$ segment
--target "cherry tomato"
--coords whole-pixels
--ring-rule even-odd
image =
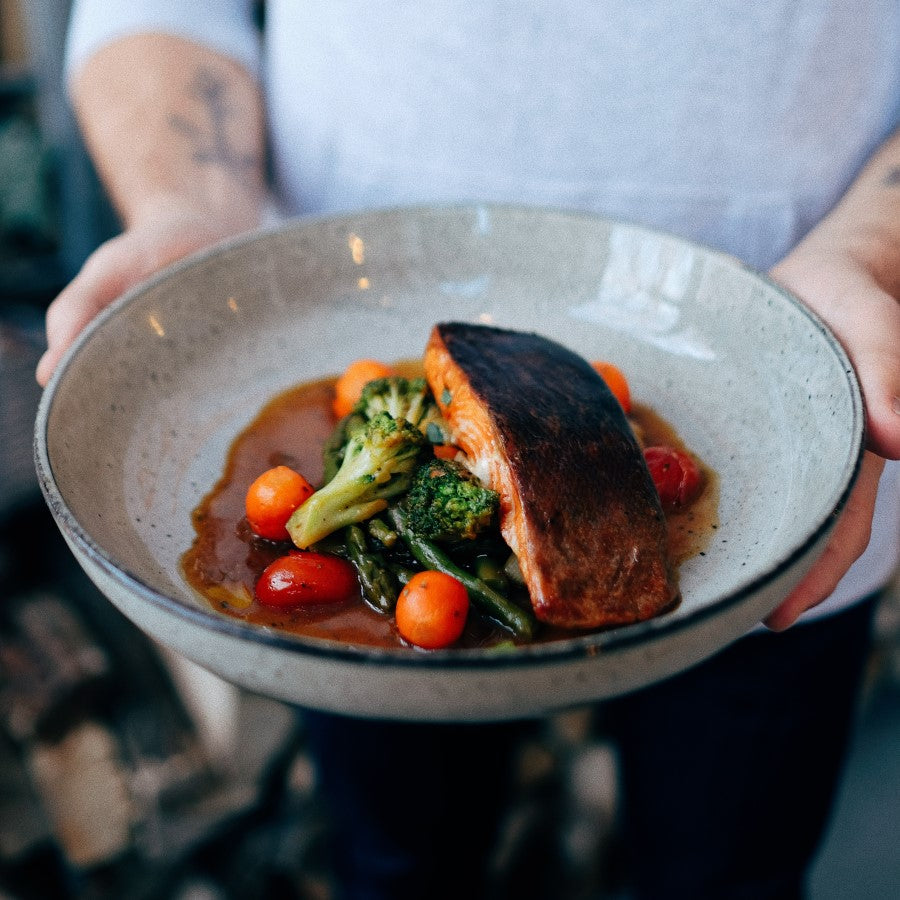
[[[690,504],[698,495],[702,486],[702,476],[699,468],[693,459],[684,452],[668,446],[653,446],[645,449],[644,454],[649,470],[664,508],[671,510],[682,508]]]
[[[333,403],[333,410],[336,416],[340,418],[350,413],[352,409],[359,400],[364,386],[370,381],[394,375],[396,370],[382,362],[370,359],[359,359],[349,364],[335,383],[335,395]]]
[[[395,611],[395,620],[401,636],[412,644],[427,649],[436,649],[449,646],[459,639],[464,628],[469,607],[469,601],[466,589],[458,580],[441,572],[429,570],[417,573],[408,581],[399,595]]]
[[[595,361],[590,364],[603,379],[607,386],[619,402],[623,410],[627,415],[631,410],[631,398],[629,384],[623,372],[612,363],[604,361]]]
[[[314,489],[304,477],[287,466],[277,466],[261,474],[248,488],[245,503],[246,517],[253,531],[259,536],[273,540],[288,540],[289,536],[285,526],[292,513],[313,493]]]
[[[307,551],[292,551],[288,555],[278,558],[265,569],[256,584],[255,597],[261,604],[277,607],[337,603],[351,598],[359,594],[359,585],[355,570],[350,563],[336,556]]]

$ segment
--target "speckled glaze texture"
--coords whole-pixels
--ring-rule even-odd
[[[35,450],[38,475],[50,509],[77,559],[111,601],[151,636],[237,684],[286,701],[361,715],[426,720],[483,720],[536,714],[629,691],[688,667],[739,637],[775,607],[819,553],[856,475],[862,450],[863,416],[859,389],[847,357],[822,323],[785,292],[728,256],[640,227],[559,211],[477,205],[464,207],[403,209],[297,222],[238,240],[182,262],[120,299],[94,322],[68,354],[44,394],[36,423]],[[193,539],[191,512],[221,474],[228,445],[273,394],[299,382],[338,372],[355,357],[404,358],[421,354],[433,323],[451,319],[540,332],[590,359],[612,359],[628,373],[635,397],[659,410],[720,477],[718,529],[710,546],[680,569],[681,602],[675,610],[648,622],[512,652],[377,650],[297,638],[217,615],[181,578],[178,561]]]

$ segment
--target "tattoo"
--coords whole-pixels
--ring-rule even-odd
[[[226,95],[227,85],[225,80],[205,67],[200,69],[191,85],[191,93],[205,107],[210,121],[207,128],[200,127],[180,116],[174,115],[169,117],[170,125],[191,141],[193,147],[192,158],[196,163],[219,165],[239,175],[248,174],[256,170],[261,162],[256,154],[241,154],[231,146],[227,132],[228,121],[233,112],[228,103]]]
[[[884,180],[884,185],[892,187],[900,186],[900,166],[895,166],[889,170]]]

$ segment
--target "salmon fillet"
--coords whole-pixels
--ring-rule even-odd
[[[588,362],[564,347],[538,335],[463,323],[445,323],[434,326],[424,356],[425,376],[473,471],[500,496],[500,524],[503,537],[517,556],[537,619],[555,626],[584,629],[635,622],[652,617],[672,604],[676,594],[666,551],[666,523],[659,499],[641,452],[618,402]]]

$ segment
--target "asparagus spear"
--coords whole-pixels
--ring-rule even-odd
[[[503,565],[491,556],[485,555],[480,555],[475,558],[474,567],[476,576],[493,589],[502,593],[508,589],[509,585],[509,579],[504,572]]]
[[[393,547],[398,538],[397,533],[378,517],[374,516],[368,520],[366,524],[369,534],[387,548]]]
[[[394,562],[388,562],[388,568],[396,577],[401,585],[405,585],[416,574],[416,570]]]
[[[388,509],[387,515],[415,558],[426,568],[443,572],[459,580],[469,592],[470,599],[486,614],[508,628],[519,637],[529,640],[533,637],[536,625],[533,616],[487,585],[480,579],[459,567],[432,542],[413,533],[408,526],[404,511],[398,505]]]
[[[364,596],[369,603],[381,612],[388,613],[393,610],[397,600],[398,590],[396,581],[388,569],[383,557],[369,548],[364,531],[357,525],[351,525],[343,529],[350,562],[356,568]]]

